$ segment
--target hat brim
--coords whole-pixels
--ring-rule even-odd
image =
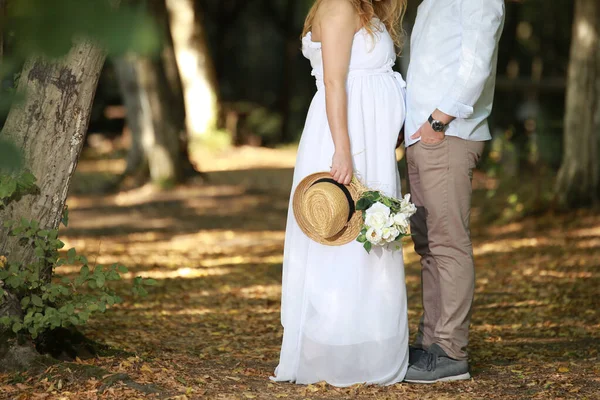
[[[324,238],[314,232],[310,224],[304,216],[302,208],[306,191],[318,180],[331,177],[330,173],[326,172],[321,172],[307,176],[298,184],[293,195],[292,205],[295,218],[300,228],[306,236],[318,243],[330,246],[339,246],[355,241],[362,229],[363,224],[362,213],[356,210],[345,227],[337,234],[330,238]],[[359,190],[352,184],[346,186],[355,204],[359,199]]]

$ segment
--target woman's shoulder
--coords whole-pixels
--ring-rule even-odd
[[[332,23],[354,25],[359,26],[360,18],[354,5],[348,0],[322,0],[316,12],[315,16],[314,25],[318,25],[323,22],[328,24]]]
[[[317,10],[317,16],[328,17],[354,17],[358,15],[358,13],[354,5],[348,0],[322,0]]]

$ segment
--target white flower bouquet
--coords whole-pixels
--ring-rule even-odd
[[[373,246],[378,246],[382,247],[394,242],[399,241],[402,237],[409,236],[410,221],[410,217],[415,214],[417,210],[415,205],[410,202],[410,194],[406,194],[401,200],[389,197],[378,191],[367,191],[363,192],[356,204],[356,209],[363,212],[363,227],[357,239],[358,242],[362,243],[366,251],[370,252]]]

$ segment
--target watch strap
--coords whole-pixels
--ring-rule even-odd
[[[432,117],[434,116],[431,114],[428,119],[429,124],[433,127],[433,123],[436,122],[437,121]],[[443,127],[442,131],[440,132],[444,132],[447,129],[448,125],[443,123],[444,122],[438,121],[437,122],[438,122],[442,123]]]

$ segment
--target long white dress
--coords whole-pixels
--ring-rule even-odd
[[[359,383],[391,384],[403,381],[408,362],[408,332],[406,292],[402,251],[378,248],[368,254],[358,242],[336,247],[321,245],[309,239],[297,225],[290,202],[284,250],[281,317],[284,333],[279,365],[272,380],[306,384],[324,381],[336,386],[348,386]],[[354,37],[347,85],[349,130],[355,172],[368,187],[381,190],[388,195],[400,198],[400,180],[395,157],[395,144],[405,118],[405,84],[400,74],[392,71],[396,57],[392,39],[380,22],[382,32],[375,32],[375,39],[363,28]],[[303,53],[311,62],[318,89],[310,107],[299,147],[292,191],[302,179],[312,173],[330,170],[334,147],[327,119],[320,43],[313,42],[310,33],[303,40]]]

